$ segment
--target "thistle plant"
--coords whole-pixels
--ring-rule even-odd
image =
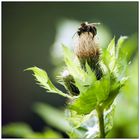
[[[76,46],[74,52],[64,45],[62,45],[64,57],[65,67],[57,78],[58,82],[64,86],[66,90],[66,93],[56,88],[51,81],[45,71],[35,66],[27,69],[33,71],[36,80],[38,84],[49,92],[58,94],[67,99],[65,111],[65,119],[69,125],[69,129],[66,129],[66,132],[70,138],[105,138],[108,132],[112,129],[113,125],[113,115],[115,108],[115,101],[114,101],[119,93],[120,89],[124,86],[125,82],[128,78],[125,73],[126,68],[128,64],[127,59],[127,53],[123,48],[123,44],[127,36],[121,36],[115,44],[115,36],[106,48],[102,50],[101,49],[96,41],[97,30],[94,24],[83,23],[77,32],[78,36],[78,42]]]

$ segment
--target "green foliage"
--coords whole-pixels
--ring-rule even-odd
[[[104,131],[106,136],[113,126],[113,117],[115,105],[114,106],[114,101],[117,95],[119,94],[120,90],[124,85],[128,78],[126,75],[126,69],[128,65],[130,53],[126,53],[126,48],[127,44],[125,41],[127,37],[125,36],[121,36],[118,41],[115,45],[115,36],[111,41],[107,48],[103,50],[100,63],[103,74],[102,78],[99,80],[97,80],[95,74],[86,62],[86,72],[81,67],[78,59],[74,57],[73,52],[65,46],[63,45],[64,56],[64,60],[66,65],[66,70],[71,77],[73,83],[72,84],[77,87],[80,92],[78,96],[72,96],[75,94],[68,94],[71,93],[70,88],[68,88],[64,81],[64,76],[62,73],[59,77],[59,82],[67,89],[68,93],[64,93],[55,87],[52,83],[45,71],[37,67],[32,67],[25,70],[32,70],[37,82],[41,87],[45,88],[48,92],[55,93],[68,98],[67,106],[65,110],[65,116],[63,111],[61,111],[47,105],[40,103],[36,104],[34,107],[35,112],[42,118],[50,125],[68,134],[70,138],[98,138],[101,136],[99,126],[99,122],[98,113],[97,109],[100,108],[103,114],[104,126]],[[22,130],[26,129],[25,134],[26,135],[22,135],[20,131],[16,131],[12,134],[17,134],[17,136],[26,137],[38,137],[42,134],[34,134],[31,129],[27,125],[23,126]],[[10,129],[14,131],[13,127],[5,128],[6,132]],[[48,131],[46,133],[44,132],[42,137],[47,137]],[[57,137],[55,132],[55,134],[51,131],[50,133],[52,133]]]
[[[104,108],[110,106],[119,92],[119,90],[127,79],[127,77],[125,77],[125,72],[127,64],[125,60],[125,56],[124,58],[122,57],[123,53],[120,54],[121,47],[126,37],[120,37],[117,44],[118,48],[116,47],[115,46],[115,38],[113,38],[108,47],[103,53],[102,58],[102,65],[103,71],[105,71],[104,75],[101,80],[96,80],[94,73],[91,71],[88,65],[85,67],[88,67],[88,71],[86,72],[80,68],[79,63],[76,61],[72,61],[73,58],[72,55],[68,49],[69,48],[64,47],[64,54],[65,62],[70,73],[74,78],[76,82],[76,86],[78,87],[80,91],[80,95],[75,100],[72,104],[69,105],[69,108],[75,110],[77,113],[82,114],[87,114],[91,112],[93,110],[101,103],[103,103]],[[120,63],[121,60],[121,62],[123,61],[125,63]]]
[[[41,87],[45,88],[48,92],[55,93],[59,94],[65,97],[72,98],[68,95],[67,95],[61,91],[56,88],[52,83],[49,78],[46,72],[43,70],[39,68],[34,66],[35,67],[33,67],[26,69],[26,71],[29,70],[33,71],[35,73],[33,74],[36,79],[36,80]]]
[[[104,72],[103,76],[100,81],[96,79],[94,74],[90,69],[88,65],[86,65],[87,69],[87,71],[86,72],[82,70],[79,66],[79,63],[76,61],[72,61],[72,55],[67,55],[72,53],[66,53],[69,51],[64,51],[64,54],[65,62],[70,73],[73,76],[80,91],[80,95],[71,103],[68,106],[71,112],[76,111],[75,116],[73,116],[73,112],[69,117],[74,119],[70,119],[73,124],[75,124],[75,120],[76,116],[81,119],[82,120],[93,111],[100,105],[103,109],[107,109],[103,112],[105,113],[110,109],[112,104],[114,100],[118,94],[120,89],[124,84],[127,79],[125,75],[125,73],[127,65],[126,56],[121,49],[126,38],[127,37],[122,37],[118,40],[117,47],[115,44],[115,36],[110,43],[108,47],[108,48],[103,51],[101,60],[102,68]],[[112,127],[112,123],[110,126],[110,122],[113,122],[112,119],[111,111],[104,120],[105,122],[105,133],[109,132]],[[99,137],[99,127],[98,129],[96,128],[98,131],[93,131],[96,132],[91,137],[87,136],[86,138],[92,138]],[[81,124],[78,124],[78,129],[80,128],[86,132],[87,128],[83,128]],[[97,114],[93,116],[98,120]],[[106,118],[111,118],[107,121],[108,119]],[[83,118],[80,117],[83,115]],[[94,123],[94,127],[96,126]],[[99,124],[99,122],[96,123]]]
[[[89,114],[85,115],[80,115],[78,114],[74,111],[67,110],[67,117],[70,119],[68,119],[71,125],[71,127],[75,128],[80,131],[82,135],[79,137],[78,136],[73,130],[70,134],[69,132],[68,134],[71,138],[98,138],[100,137],[99,124],[98,115],[96,111],[96,110],[91,111]],[[104,113],[105,127],[105,133],[107,134],[109,132],[113,125],[114,106],[113,104],[108,111],[107,109]]]
[[[77,138],[81,138],[83,134],[83,132],[79,130],[74,128],[70,125],[68,120],[65,115],[64,110],[56,109],[53,107],[46,104],[40,103],[36,103],[33,108],[36,113],[48,124],[51,126],[52,126],[66,133],[66,132],[71,135],[72,135]]]
[[[40,107],[36,107],[36,110],[44,119],[51,120],[48,122],[57,127],[63,131],[67,131],[70,137],[80,138],[92,138],[99,137],[99,128],[97,127],[99,123],[98,121],[94,122],[94,126],[92,126],[92,129],[97,129],[98,131],[95,130],[92,134],[89,132],[88,126],[85,122],[93,119],[95,117],[97,121],[98,119],[97,113],[95,113],[96,109],[100,106],[104,111],[105,114],[110,108],[114,100],[118,94],[120,89],[124,84],[127,79],[125,73],[127,65],[127,61],[125,53],[121,50],[125,40],[127,37],[124,36],[119,39],[116,46],[115,43],[115,36],[111,41],[107,48],[108,49],[104,49],[101,57],[101,67],[103,71],[103,77],[99,80],[97,80],[94,72],[90,68],[87,63],[86,66],[87,71],[84,71],[81,67],[79,62],[77,58],[74,59],[74,54],[68,48],[63,45],[64,59],[68,73],[73,77],[73,83],[79,89],[80,93],[78,96],[71,96],[64,93],[57,89],[52,83],[48,77],[46,72],[36,67],[29,68],[26,70],[32,70],[37,81],[38,81],[39,85],[46,89],[50,92],[57,93],[65,97],[68,97],[70,101],[68,104],[69,116],[68,118],[71,123],[71,127],[69,126],[67,121],[63,121],[65,120],[56,110],[49,114],[45,113],[45,108],[51,112],[50,107],[45,107],[42,105],[37,105]],[[111,122],[111,116],[112,116],[110,112],[106,117],[104,114],[105,129],[106,134],[112,127],[109,122]],[[63,86],[66,87],[65,82],[63,82],[63,74],[59,78]],[[82,134],[84,131],[84,135],[81,137],[74,131],[71,131],[71,128],[75,128],[72,130],[78,130],[78,133]],[[94,113],[94,117],[90,117],[93,115],[93,111]],[[71,88],[67,88],[68,91]],[[57,116],[57,120],[55,117],[53,116]]]
[[[122,57],[125,56],[127,61],[128,62],[132,60],[133,60],[134,55],[137,53],[138,49],[138,37],[136,32],[135,34],[131,35],[127,41],[125,41],[120,51],[120,53]]]
[[[13,123],[6,125],[3,127],[3,132],[2,130],[3,135],[17,137],[22,138],[20,137],[25,138],[62,138],[62,135],[50,129],[45,129],[43,133],[38,132],[34,132],[31,128],[30,126],[25,123]]]
[[[132,63],[130,64],[127,70],[127,75],[129,75],[129,79],[126,82],[125,86],[121,89],[121,93],[117,101],[118,103],[115,110],[114,121],[114,125],[112,130],[108,135],[107,137],[110,138],[114,137],[119,138],[126,138],[126,136],[129,138],[138,138],[139,132],[138,130],[139,126],[139,122],[138,108],[139,104],[138,97],[138,55],[136,55],[133,59]],[[120,114],[119,116],[118,118],[118,114]],[[121,134],[119,133],[121,130]]]
[[[71,129],[68,122],[67,121],[63,111],[58,110],[46,104],[40,103],[36,103],[33,108],[36,113],[46,122],[50,125],[54,127],[59,129],[60,130],[64,132],[69,131]]]
[[[103,102],[107,98],[109,93],[110,83],[108,75],[104,76],[100,81],[98,80],[94,81],[93,85],[89,85],[87,89],[82,92],[81,93],[79,96],[71,106],[70,104],[70,108],[75,110],[77,113],[82,114],[86,114],[90,113],[93,109],[95,109],[97,105]],[[90,78],[90,75],[89,76]]]
[[[3,135],[14,135],[12,136],[16,135],[18,137],[30,137],[30,133],[31,135],[33,133],[30,127],[31,126],[26,125],[28,124],[22,123],[12,123],[8,125],[3,127],[3,132],[2,130]]]

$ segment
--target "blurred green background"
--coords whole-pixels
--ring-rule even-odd
[[[101,43],[101,47],[106,47],[107,45],[114,35],[118,38],[122,35],[126,35],[131,38],[128,49],[125,51],[128,51],[131,57],[131,68],[127,71],[131,78],[127,84],[129,84],[122,91],[122,93],[118,99],[119,104],[116,110],[114,122],[114,127],[112,133],[110,133],[108,137],[126,138],[133,137],[138,137],[138,43],[137,39],[138,29],[138,2],[2,2],[2,125],[5,125],[9,123],[18,121],[27,123],[36,131],[42,131],[46,125],[44,121],[37,116],[32,110],[33,104],[40,101],[51,105],[58,109],[65,107],[65,99],[55,94],[47,94],[45,90],[36,85],[30,72],[23,72],[23,70],[34,65],[46,70],[49,76],[56,86],[61,89],[64,90],[61,86],[56,83],[55,76],[60,70],[60,66],[63,65],[61,47],[61,42],[73,48],[73,36],[82,21],[94,22],[99,22],[102,24],[96,28],[98,28],[98,36]],[[65,137],[68,137],[64,134]]]

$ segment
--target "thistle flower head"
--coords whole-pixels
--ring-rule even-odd
[[[86,65],[86,61],[90,67],[94,72],[95,70],[95,72],[97,79],[100,79],[102,76],[102,71],[100,67],[99,61],[101,52],[101,49],[99,48],[99,44],[98,40],[96,36],[97,32],[97,30],[94,24],[89,24],[85,22],[86,23],[82,23],[80,29],[79,27],[77,33],[78,35],[77,40],[75,44],[74,51],[75,54],[78,58],[80,62],[81,66],[84,70],[86,70],[85,63]]]
[[[97,37],[94,37],[93,39],[92,33],[88,32],[85,32],[81,34],[77,39],[74,50],[75,54],[78,58],[84,57],[85,58],[92,57],[96,57],[96,59],[99,58],[100,53],[99,42],[98,43]]]

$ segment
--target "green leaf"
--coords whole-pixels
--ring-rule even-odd
[[[50,138],[54,139],[58,138],[57,139],[59,138],[63,138],[63,136],[59,133],[53,130],[46,128],[48,129],[45,129],[43,133],[41,133],[44,137],[45,138],[49,138],[52,139]],[[41,137],[40,136],[40,138],[41,138]]]
[[[108,109],[112,104],[114,101],[116,97],[119,93],[120,87],[122,86],[118,83],[114,83],[111,87],[108,98],[104,101],[102,105],[104,109],[105,108]]]
[[[38,84],[42,87],[46,89],[47,91],[52,93],[56,93],[64,97],[71,98],[72,98],[72,97],[66,94],[59,90],[53,85],[48,76],[46,72],[43,70],[35,66],[35,67],[28,68],[25,70],[30,70],[34,72],[34,74],[33,74],[36,79],[36,80],[38,83],[36,84]]]
[[[31,128],[30,126],[25,123],[10,123],[12,124],[5,125],[2,130],[2,134],[6,136],[9,136],[23,138],[62,138],[62,135],[57,132],[54,131],[50,129],[45,129],[45,131],[41,133],[39,132],[34,132]]]
[[[90,87],[87,91],[87,92],[80,94],[79,98],[75,100],[73,104],[69,106],[70,108],[74,110],[79,114],[87,114],[91,112],[91,111],[95,109],[97,102],[96,94],[93,90],[93,87]]]
[[[115,53],[115,36],[111,41],[106,50],[105,49],[102,55],[102,58],[103,62],[106,66],[110,72],[110,73],[113,72],[113,71],[115,67],[116,60],[115,55],[116,51]]]
[[[127,38],[127,36],[121,36],[118,40],[116,47],[116,58],[118,59],[120,54],[120,50],[123,46],[124,43]]]
[[[108,62],[108,66],[110,70],[110,72],[113,72],[115,65],[116,61],[115,54],[116,53],[115,48],[115,36],[110,43],[107,49],[107,50],[109,54],[109,58],[110,60]]]
[[[2,134],[6,136],[13,136],[27,138],[31,138],[31,136],[33,133],[33,132],[30,126],[24,123],[11,123],[7,125],[5,125],[2,129]]]
[[[114,123],[114,127],[110,134],[110,138],[111,138],[115,135],[111,135],[114,134],[115,134],[117,130],[124,129],[124,132],[122,132],[130,138],[138,138],[139,136],[139,113],[138,109],[139,105],[139,64],[139,57],[138,52],[135,56],[135,57],[130,65],[128,65],[127,72],[128,77],[129,75],[129,79],[126,81],[125,86],[122,87],[121,92],[122,96],[119,96],[117,99],[118,103],[115,110]],[[120,116],[121,113],[121,118]]]
[[[62,45],[63,50],[65,57],[66,60],[66,58],[70,59],[68,58],[72,59],[73,57],[73,52],[69,49],[71,48],[66,47],[63,43]],[[65,55],[65,54],[66,54],[67,55]]]
[[[109,133],[113,126],[113,121],[115,120],[113,120],[115,108],[115,104],[112,104],[109,109],[105,110],[104,111],[104,120],[105,126],[105,130],[106,136],[108,132]]]
[[[106,75],[99,81],[97,81],[97,88],[93,89],[96,91],[96,96],[98,101],[98,105],[99,104],[105,100],[106,100],[109,94],[110,90],[110,77],[108,73],[107,75]]]
[[[128,39],[123,43],[119,53],[120,53],[120,57],[123,59],[126,57],[127,62],[131,61],[133,58],[133,57],[138,50],[138,37],[136,32],[134,35],[133,33],[133,35],[128,38],[130,39]]]
[[[99,138],[100,133],[99,130],[99,125],[97,112],[95,110],[90,113],[91,114],[85,115],[83,117],[83,121],[82,121],[80,126],[79,127],[79,128],[83,128],[85,131],[84,135],[80,138],[83,138],[88,139],[95,138]]]
[[[115,54],[115,37],[114,37],[109,44],[107,50],[109,52],[111,56],[114,56]]]
[[[105,64],[109,71],[111,75],[115,76],[116,78],[117,76],[118,81],[122,79],[125,74],[127,65],[126,56],[127,58],[126,52],[128,51],[123,51],[123,49],[124,41],[125,41],[127,37],[125,36],[121,36],[123,37],[120,37],[115,48],[115,38],[113,38],[109,45],[107,49],[105,50],[104,51],[102,57],[104,65]]]
[[[40,103],[36,103],[33,108],[36,113],[48,124],[64,132],[69,134],[69,136],[74,136],[75,138],[79,138],[84,134],[81,131],[74,128],[69,123],[67,119],[64,114],[64,111],[61,111],[57,109],[46,104]]]
[[[101,80],[97,80],[95,83],[91,83],[94,84],[88,88],[87,86],[87,90],[81,93],[77,99],[76,98],[72,105],[70,105],[70,108],[76,111],[77,111],[78,114],[87,114],[89,113],[96,108],[96,105],[101,103],[102,101],[106,100],[109,94],[110,86],[110,78],[108,75],[104,76]]]
[[[55,107],[52,107],[46,104],[40,103],[36,103],[33,108],[36,113],[45,121],[52,126],[61,130],[65,132],[68,131],[70,131],[71,127],[69,125],[68,120],[67,122],[65,115],[64,117],[64,112],[54,108]]]
[[[93,110],[93,111],[89,113],[91,114],[84,115],[80,115],[76,114],[76,112],[71,111],[71,116],[69,116],[69,120],[72,125],[73,123],[73,128],[74,126],[77,130],[81,131],[81,134],[83,131],[83,135],[79,138],[84,138],[88,139],[95,138],[99,138],[100,135],[99,128],[98,114],[97,114],[96,110]],[[104,110],[104,118],[105,128],[105,132],[106,134],[111,130],[113,126],[113,122],[114,108],[116,106],[112,105],[108,110]],[[72,134],[71,138],[78,138],[73,135]],[[77,118],[77,121],[78,125],[74,125],[76,121]],[[79,124],[78,122],[79,119]]]
[[[124,47],[124,43],[127,38],[126,36],[121,36],[118,41],[116,47],[116,61],[117,59],[116,64],[116,71],[114,72],[116,76],[116,78],[117,76],[119,81],[124,76],[126,72],[126,68],[128,64],[127,63],[126,59],[127,57],[127,53],[123,51],[122,51]]]

